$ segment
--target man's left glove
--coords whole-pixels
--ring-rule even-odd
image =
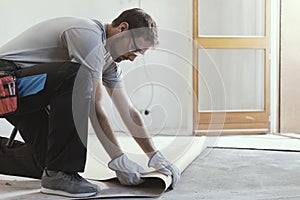
[[[179,170],[175,165],[171,163],[158,151],[150,158],[148,165],[150,167],[152,167],[158,170],[159,172],[168,176],[172,175],[172,183],[171,187],[174,188],[175,188],[179,180],[181,175]]]
[[[113,159],[113,160],[109,162],[108,167],[114,171],[116,172],[117,177],[121,184],[126,185],[136,185],[140,184],[144,182],[141,178],[141,174],[147,173],[141,166],[134,162],[129,159],[128,158],[125,154],[122,154],[122,155]]]

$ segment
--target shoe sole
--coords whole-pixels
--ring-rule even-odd
[[[80,198],[94,196],[98,193],[97,192],[81,193],[76,194],[70,193],[64,191],[58,190],[49,189],[45,188],[42,187],[41,190],[42,193],[47,194],[57,195],[69,197],[76,197]]]

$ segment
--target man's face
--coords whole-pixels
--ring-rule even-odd
[[[120,62],[125,60],[134,61],[137,56],[143,54],[152,46],[151,42],[150,42],[146,40],[142,37],[135,37],[133,31],[124,31],[117,36],[113,38],[113,41],[111,41],[110,53],[112,56],[115,62]]]

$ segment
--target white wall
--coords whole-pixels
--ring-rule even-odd
[[[300,111],[300,101],[299,78],[300,71],[299,67],[300,59],[299,55],[300,49],[300,36],[298,31],[300,31],[300,22],[299,13],[298,9],[300,5],[300,2],[296,0],[283,0],[281,9],[282,14],[281,17],[281,51],[280,76],[281,80],[280,91],[280,133],[300,133],[299,119]]]
[[[158,24],[160,37],[160,44],[156,50],[151,50],[142,58],[137,59],[134,63],[127,62],[122,64],[126,88],[135,106],[142,111],[145,109],[150,109],[150,115],[144,117],[149,129],[157,133],[178,133],[187,135],[192,133],[192,0],[176,0],[176,6],[174,6],[174,0],[153,1],[141,0],[120,0],[116,1],[100,0],[53,0],[49,1],[31,0],[22,1],[18,0],[0,0],[1,9],[0,16],[0,25],[1,29],[0,46],[30,26],[40,21],[54,17],[71,15],[91,18],[100,19],[104,22],[109,22],[113,19],[125,9],[139,6],[151,14]],[[107,109],[115,130],[120,131],[126,130],[113,109],[107,97],[105,100]],[[0,135],[6,134],[11,128],[2,118],[0,121]]]

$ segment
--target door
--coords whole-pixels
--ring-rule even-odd
[[[265,133],[269,131],[269,26],[270,0],[194,0],[194,62],[193,85],[195,94],[194,107],[194,129],[196,134],[241,134]]]

